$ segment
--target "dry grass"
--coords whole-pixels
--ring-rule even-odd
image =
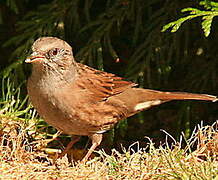
[[[209,179],[207,180],[218,179],[218,139],[217,124],[205,127],[198,127],[198,129],[189,140],[185,140],[186,145],[183,149],[181,146],[182,142],[175,142],[170,145],[166,142],[163,146],[155,147],[151,140],[146,150],[140,149],[136,152],[132,152],[132,150],[123,150],[123,153],[119,153],[114,149],[111,155],[108,155],[102,151],[98,151],[99,157],[96,157],[85,164],[78,162],[71,166],[68,162],[66,157],[57,160],[56,165],[52,163],[52,159],[42,150],[47,141],[43,139],[40,135],[33,131],[34,123],[27,124],[22,119],[11,117],[0,116],[1,128],[0,133],[0,177],[3,179]]]

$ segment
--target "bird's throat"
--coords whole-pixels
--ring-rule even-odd
[[[41,82],[51,84],[51,83],[53,84],[58,83],[60,86],[60,83],[68,83],[73,82],[73,81],[76,77],[78,73],[77,74],[76,67],[72,65],[71,65],[65,68],[58,68],[50,66],[38,64],[34,64],[33,67],[32,71],[31,78],[35,80],[35,82]]]

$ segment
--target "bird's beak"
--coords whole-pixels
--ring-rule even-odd
[[[34,52],[28,57],[27,58],[25,61],[27,63],[32,63],[39,62],[43,61],[44,57],[45,56],[40,55],[39,56],[37,52]]]

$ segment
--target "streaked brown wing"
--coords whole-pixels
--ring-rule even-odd
[[[103,100],[111,96],[113,96],[122,92],[129,88],[130,88],[137,85],[137,84],[127,81],[123,80],[122,78],[118,77],[113,74],[94,69],[82,64],[78,63],[79,68],[79,80],[75,83],[81,88],[86,89],[91,92],[98,100]]]

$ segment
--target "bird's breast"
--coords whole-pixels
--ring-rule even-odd
[[[41,79],[37,81],[33,81],[32,79],[29,79],[27,86],[30,99],[34,107],[42,118],[49,124],[67,134],[88,135],[94,131],[96,127],[90,120],[91,115],[95,107],[87,102],[90,94],[87,91],[76,88],[73,83],[69,84],[55,82],[55,83],[50,80],[45,79]]]

